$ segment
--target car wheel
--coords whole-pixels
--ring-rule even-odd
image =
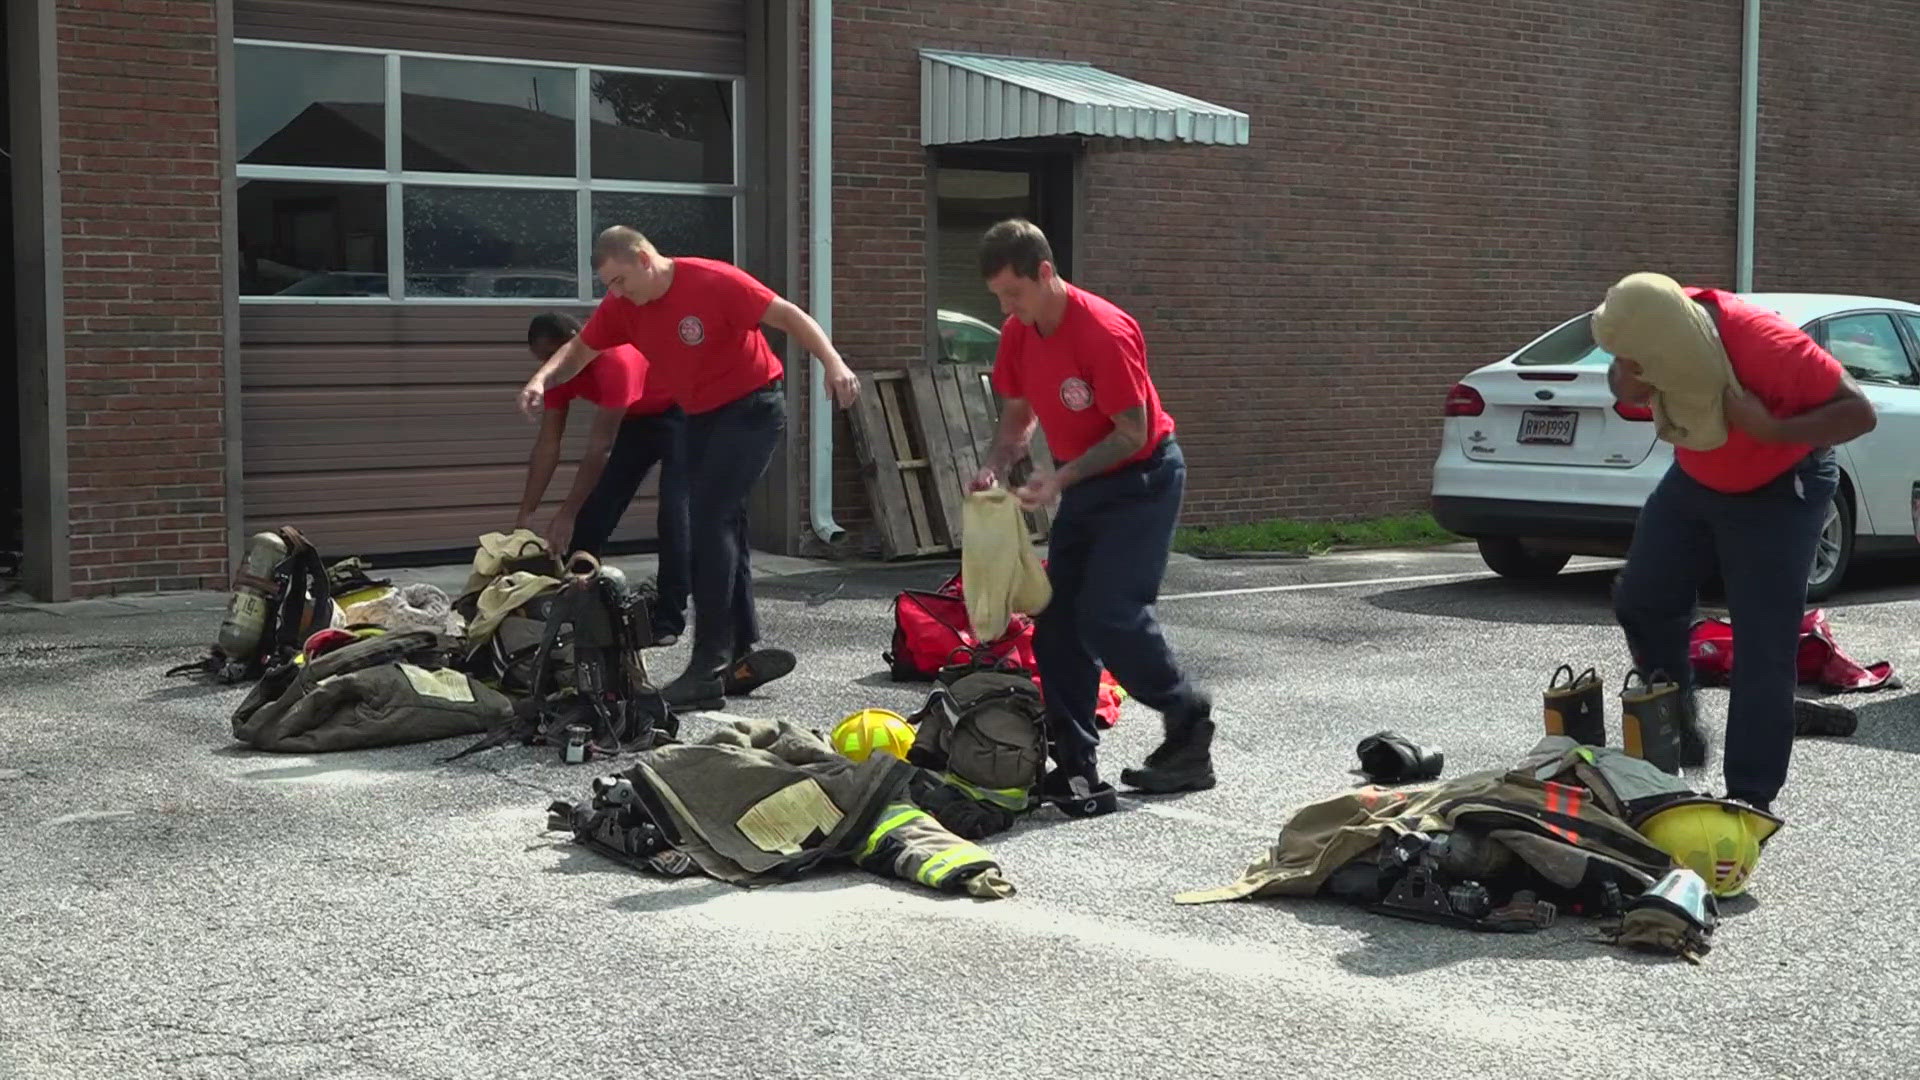
[[[1808,578],[1807,598],[1811,602],[1825,601],[1837,591],[1848,570],[1855,541],[1853,513],[1849,499],[1842,490],[1836,489],[1823,520]]]
[[[1510,537],[1480,538],[1477,543],[1482,559],[1491,570],[1503,577],[1525,580],[1538,580],[1556,576],[1572,558],[1569,554],[1540,552],[1529,548],[1521,539]]]

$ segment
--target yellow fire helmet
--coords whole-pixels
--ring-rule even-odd
[[[1717,898],[1743,895],[1758,864],[1763,846],[1784,824],[1783,820],[1740,803],[1704,797],[1693,797],[1668,804],[1642,818],[1636,828],[1648,841],[1703,878]]]
[[[856,761],[864,761],[874,752],[884,752],[903,760],[916,737],[912,726],[899,714],[889,710],[868,708],[857,711],[842,719],[833,729],[829,740],[836,751]]]

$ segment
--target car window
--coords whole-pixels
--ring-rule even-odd
[[[1910,342],[1920,345],[1920,315],[1903,313],[1900,317],[1903,322],[1908,333]],[[1920,361],[1920,353],[1915,353],[1915,359]]]
[[[938,323],[938,331],[941,341],[941,358],[943,362],[968,364],[992,364],[998,349],[999,332],[990,327],[978,325],[970,321],[942,318]]]
[[[1920,383],[1890,314],[1877,312],[1836,316],[1825,323],[1826,348],[1856,380],[1913,386]]]
[[[1583,315],[1564,324],[1520,352],[1513,361],[1516,365],[1537,366],[1589,365],[1605,365],[1611,363],[1612,355],[1597,345],[1592,337],[1590,316]]]

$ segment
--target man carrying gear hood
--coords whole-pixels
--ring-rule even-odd
[[[1157,794],[1211,788],[1215,781],[1210,749],[1215,729],[1210,698],[1192,685],[1165,640],[1153,613],[1183,497],[1186,463],[1148,369],[1145,343],[1138,322],[1114,304],[1059,277],[1047,236],[1028,220],[1010,219],[988,229],[981,243],[981,274],[1007,314],[992,374],[993,389],[1004,399],[998,433],[970,491],[992,490],[1025,450],[1036,422],[1061,463],[1051,475],[1037,476],[1013,492],[1027,510],[1056,503],[1046,568],[1052,596],[1036,619],[1033,648],[1046,701],[1046,721],[1056,768],[1041,783],[1041,797],[1078,816],[1115,809],[1118,795],[1096,772],[1096,711],[1102,662],[1131,696],[1163,714],[1164,740],[1140,768],[1122,770],[1122,782]]]
[[[1795,654],[1814,554],[1839,477],[1832,447],[1871,431],[1876,424],[1873,406],[1832,355],[1780,315],[1719,289],[1682,286],[1660,273],[1634,273],[1615,283],[1591,319],[1595,341],[1613,356],[1608,383],[1621,404],[1653,407],[1659,436],[1675,446],[1675,461],[1640,513],[1613,603],[1636,666],[1646,673],[1660,671],[1678,685],[1683,726],[1681,765],[1704,766],[1708,750],[1694,711],[1688,639],[1699,584],[1718,568],[1736,630],[1740,659],[1732,678],[1724,767],[1728,796],[1767,812],[1786,779],[1794,734]]]

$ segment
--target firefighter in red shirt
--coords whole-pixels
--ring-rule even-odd
[[[534,416],[549,388],[564,382],[602,351],[624,344],[637,347],[657,370],[666,391],[687,415],[685,432],[694,623],[693,653],[685,672],[662,689],[669,704],[680,709],[711,709],[793,670],[794,656],[783,649],[754,650],[760,636],[751,580],[746,504],[785,431],[784,368],[762,334],[762,325],[779,329],[824,364],[826,385],[842,409],[856,401],[860,384],[812,317],[745,272],[719,260],[661,254],[643,234],[627,226],[613,226],[597,236],[592,259],[607,294],[587,324],[530,379],[520,393],[521,409]]]
[[[690,591],[684,433],[685,415],[662,389],[643,356],[629,345],[605,350],[570,379],[546,390],[541,424],[531,455],[515,528],[529,528],[559,460],[570,405],[576,398],[597,405],[587,444],[569,490],[544,534],[555,550],[576,550],[598,555],[654,465],[660,468],[656,522],[658,542],[657,604],[651,614],[654,647],[672,645],[685,628],[685,613]],[[543,364],[579,332],[579,323],[565,314],[550,312],[535,316],[528,326],[528,348],[537,363]]]
[[[1007,314],[991,379],[1004,404],[998,434],[970,490],[992,488],[1024,453],[1036,421],[1060,464],[1050,476],[1033,478],[1015,492],[1028,509],[1058,503],[1049,543],[1048,572],[1053,598],[1035,621],[1034,652],[1044,693],[1055,767],[1042,782],[1041,797],[1076,815],[1106,813],[1118,805],[1113,787],[1098,777],[1096,709],[1101,663],[1130,695],[1163,714],[1164,741],[1139,769],[1123,769],[1122,782],[1150,793],[1213,787],[1211,700],[1189,683],[1164,639],[1153,613],[1183,498],[1186,468],[1170,419],[1148,374],[1144,340],[1137,322],[1117,306],[1058,277],[1048,239],[1033,223],[1015,218],[993,226],[982,239],[979,270]]]
[[[1674,462],[1639,513],[1625,566],[1615,585],[1615,610],[1635,663],[1644,674],[1663,673],[1681,688],[1682,767],[1704,766],[1708,747],[1694,708],[1688,642],[1699,586],[1717,568],[1722,579],[1736,640],[1723,767],[1727,795],[1767,813],[1786,780],[1793,745],[1796,657],[1809,573],[1839,475],[1832,448],[1876,427],[1874,407],[1833,356],[1782,316],[1719,289],[1683,287],[1665,275],[1638,272],[1617,282],[1590,321],[1597,344],[1613,355],[1608,382],[1621,403],[1653,406],[1659,436],[1674,444]]]

